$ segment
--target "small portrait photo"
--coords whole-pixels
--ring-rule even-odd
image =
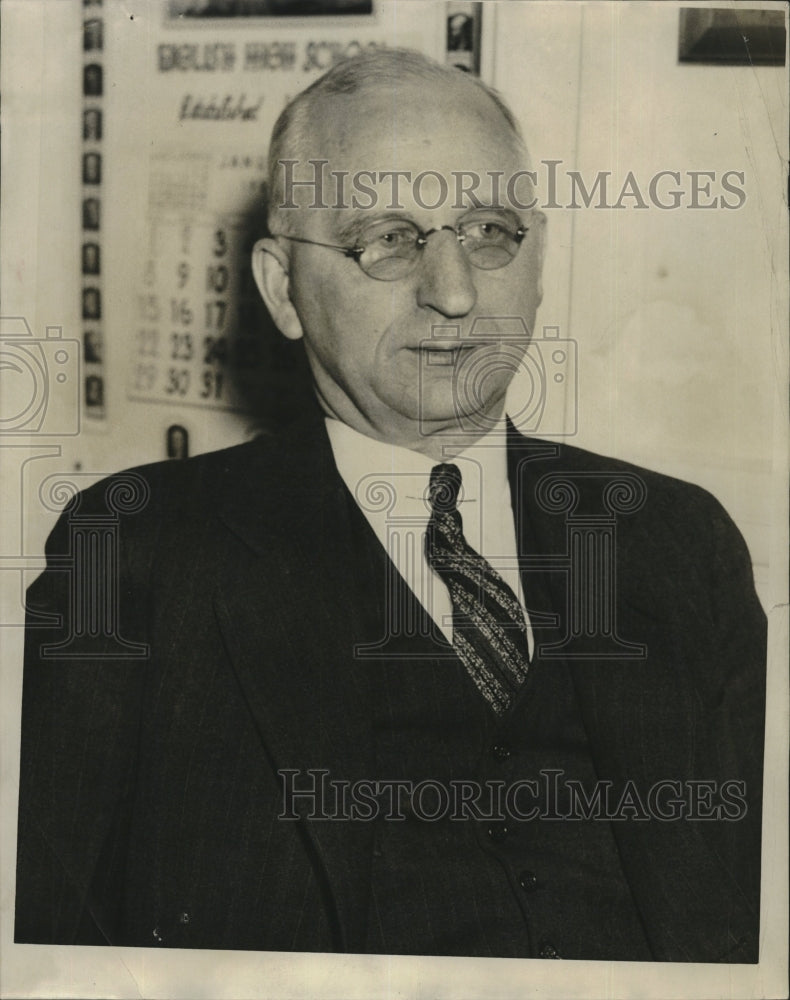
[[[98,141],[102,139],[102,111],[96,108],[88,108],[83,113],[83,140],[90,141]]]
[[[98,64],[92,63],[85,66],[83,72],[83,95],[93,97],[102,96],[103,92],[103,67]]]
[[[167,427],[166,440],[166,451],[168,459],[180,460],[188,458],[189,454],[189,434],[186,428],[178,424],[174,424]]]
[[[101,332],[97,330],[90,329],[83,332],[83,358],[86,363],[101,363],[103,360],[103,340]]]
[[[100,272],[100,248],[98,244],[94,242],[90,242],[82,244],[82,260],[81,267],[83,275],[98,275]]]
[[[83,154],[82,171],[82,183],[88,185],[101,184],[101,154],[94,152]]]
[[[101,51],[103,47],[103,21],[97,17],[84,21],[83,30],[83,47],[84,51]]]
[[[101,319],[101,304],[100,289],[93,287],[83,288],[82,299],[82,315],[83,319],[87,319],[96,320]]]
[[[449,16],[447,22],[447,49],[451,52],[470,52],[473,47],[473,21],[471,16],[463,13],[457,13]]]
[[[100,229],[100,200],[97,198],[85,198],[82,203],[82,226],[83,230],[96,231]]]
[[[95,373],[87,376],[85,383],[85,403],[88,408],[98,408],[104,406],[103,389],[103,378]]]

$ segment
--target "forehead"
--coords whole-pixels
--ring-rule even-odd
[[[496,169],[513,170],[522,168],[524,158],[517,139],[497,106],[485,92],[462,77],[456,82],[436,80],[398,82],[354,94],[323,97],[314,109],[313,120],[315,142],[311,143],[321,157],[329,160],[328,170],[409,170],[414,174],[423,170],[484,172]]]

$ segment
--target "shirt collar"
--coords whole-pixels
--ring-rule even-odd
[[[336,419],[326,417],[326,426],[338,471],[359,505],[365,510],[379,487],[390,491],[392,503],[385,508],[391,512],[395,506],[413,516],[430,516],[426,499],[430,470],[440,462],[419,452],[371,438]],[[451,460],[461,471],[463,484],[459,504],[462,512],[472,504],[478,504],[485,494],[485,506],[493,508],[495,500],[509,499],[505,421],[504,416],[489,432]]]

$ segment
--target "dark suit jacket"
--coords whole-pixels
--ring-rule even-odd
[[[141,511],[118,517],[118,563],[95,566],[106,607],[94,609],[93,628],[59,652],[41,648],[69,636],[91,598],[77,590],[68,569],[75,545],[74,526],[103,513],[112,479],[89,490],[65,513],[48,541],[49,568],[31,588],[24,691],[16,924],[16,941],[312,951],[364,951],[371,850],[371,824],[277,820],[283,804],[278,769],[326,768],[350,781],[374,775],[370,723],[376,671],[353,655],[352,643],[376,638],[378,609],[364,570],[352,561],[357,536],[370,530],[337,473],[322,422],[310,419],[281,435],[182,462],[160,463],[135,472],[151,493]],[[567,553],[567,514],[536,500],[536,483],[558,472],[581,484],[580,512],[606,474],[636,475],[647,491],[640,509],[617,519],[616,566],[617,628],[621,638],[647,646],[645,659],[590,658],[570,661],[574,683],[598,778],[647,788],[660,780],[744,780],[748,813],[736,821],[687,820],[614,823],[618,850],[656,960],[757,961],[765,647],[765,620],[754,593],[750,561],[742,539],[719,504],[701,489],[577,449],[528,441],[513,432],[508,447],[520,551],[552,557]],[[523,577],[530,611],[567,614],[567,580],[557,569]],[[148,655],[119,657],[118,637],[148,645]],[[117,587],[117,625],[103,631],[98,611],[114,622],[113,587]],[[33,627],[47,612],[61,616],[61,627]]]

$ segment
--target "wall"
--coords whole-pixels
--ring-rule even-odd
[[[574,201],[567,170],[578,170],[589,193],[599,172],[610,171],[608,204],[615,204],[631,170],[647,208],[638,208],[639,197],[624,197],[622,209],[602,208],[597,194],[589,207],[549,209],[549,278],[538,324],[558,324],[578,345],[578,427],[572,442],[705,485],[723,502],[743,531],[752,552],[760,594],[767,603],[772,512],[776,500],[774,455],[783,467],[784,422],[774,425],[786,374],[787,230],[782,204],[786,182],[787,102],[785,68],[678,64],[678,8],[671,4],[632,3],[548,6],[511,3],[495,7],[498,50],[492,77],[523,119],[535,161],[559,160],[556,201],[565,206]],[[679,171],[680,185],[665,177],[656,188],[657,200],[672,205],[671,189],[684,191],[679,209],[659,209],[649,199],[650,180],[661,170]],[[727,171],[743,172],[743,181],[732,175],[728,184],[745,192],[745,200],[721,187]],[[691,171],[714,172],[714,181],[703,177],[695,200]],[[738,208],[722,208],[721,197]],[[717,208],[690,208],[714,202]],[[577,188],[576,205],[585,205]]]

